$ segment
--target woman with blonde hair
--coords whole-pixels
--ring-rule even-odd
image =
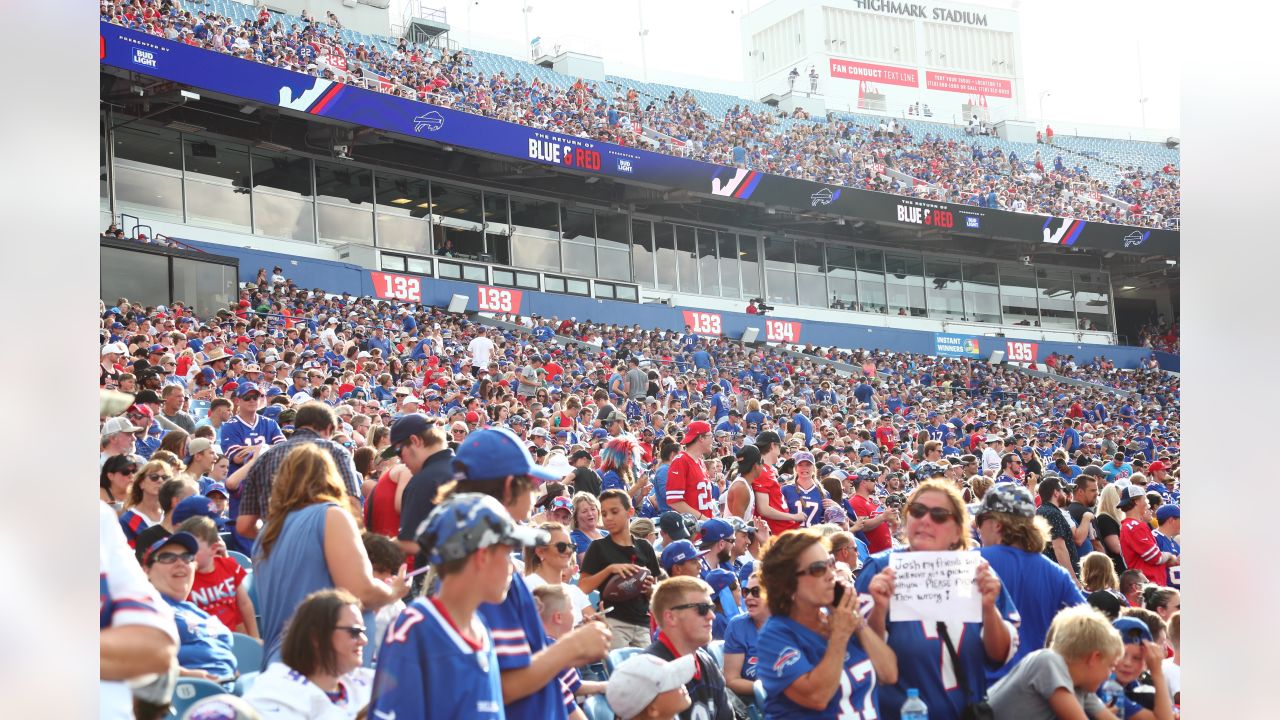
[[[574,625],[578,625],[583,620],[584,610],[589,618],[595,614],[588,596],[575,585],[565,583],[563,578],[573,562],[575,547],[568,534],[564,525],[557,522],[547,522],[537,525],[538,529],[548,533],[549,539],[546,545],[524,550],[525,566],[524,571],[526,583],[531,591],[536,588],[545,585],[562,585],[571,600]]]
[[[1125,518],[1118,508],[1118,504],[1120,497],[1120,489],[1114,484],[1108,484],[1099,495],[1098,506],[1098,512],[1095,522],[1098,539],[1103,545],[1106,554],[1112,561],[1114,570],[1117,576],[1127,569],[1123,557],[1120,541],[1120,525]]]
[[[123,511],[118,520],[131,548],[134,547],[137,536],[144,530],[161,522],[165,515],[159,501],[159,492],[161,487],[175,476],[169,465],[162,461],[153,459],[145,463],[136,471],[123,506]]]
[[[315,444],[303,443],[289,452],[274,477],[266,521],[254,547],[254,581],[262,611],[260,630],[266,651],[263,666],[280,659],[280,648],[286,622],[306,596],[318,590],[336,588],[347,590],[362,603],[366,627],[374,627],[376,610],[403,597],[409,588],[404,565],[388,584],[376,579],[350,508],[348,497],[331,455]]]
[[[572,498],[572,530],[570,536],[576,547],[577,560],[580,564],[591,542],[606,537],[608,534],[599,529],[599,522],[601,510],[600,503],[596,496],[590,493],[579,491]]]
[[[907,546],[871,556],[856,579],[856,592],[870,594],[876,602],[868,620],[874,633],[885,638],[898,657],[899,682],[880,686],[880,716],[897,717],[905,701],[907,688],[917,688],[928,709],[931,720],[960,720],[965,708],[984,699],[988,686],[987,672],[1005,665],[1017,650],[1015,623],[1019,613],[1001,579],[984,559],[979,565],[974,580],[980,599],[982,620],[955,627],[956,623],[923,623],[918,620],[895,620],[889,616],[889,606],[895,590],[895,571],[890,565],[890,557],[898,553],[962,551],[972,549],[969,512],[953,481],[929,480],[920,483],[906,500],[903,531]],[[948,663],[945,677],[940,659],[951,655],[948,645],[955,651],[956,662]],[[766,573],[766,591],[770,588]]]
[[[993,683],[1011,670],[1023,656],[1044,646],[1046,635],[1055,615],[1063,608],[1083,604],[1087,601],[1065,568],[1047,557],[1044,552],[1050,533],[1047,520],[1037,515],[1033,497],[1024,487],[1011,483],[996,484],[986,493],[976,515],[976,523],[983,545],[980,553],[1002,580],[1020,615],[1017,649],[1011,662],[1001,669],[988,669],[987,678]]]
[[[1081,559],[1081,578],[1083,590],[1088,593],[1107,590],[1119,593],[1119,578],[1110,559],[1105,553],[1097,552],[1090,552]]]
[[[969,478],[968,483],[976,501],[981,501],[994,484],[993,479],[985,475],[975,474]]]

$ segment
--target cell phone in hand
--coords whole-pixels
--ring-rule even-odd
[[[845,583],[838,580],[835,583],[835,592],[832,607],[839,606],[843,596],[847,589]]]

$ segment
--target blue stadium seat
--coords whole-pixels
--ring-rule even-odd
[[[611,650],[606,657],[606,666],[610,675],[614,672],[617,666],[631,656],[642,652],[640,648],[625,647]]]
[[[715,660],[718,666],[723,670],[724,654],[724,640],[713,640],[705,647]]]
[[[264,649],[262,641],[245,634],[233,632],[233,652],[236,658],[238,670],[243,674],[255,671],[261,667],[264,654]]]
[[[589,720],[614,720],[615,715],[603,694],[597,694],[588,697],[583,706],[583,710]]]
[[[608,668],[602,660],[601,662],[592,663],[577,669],[583,681],[607,681],[609,673]]]
[[[228,694],[224,688],[216,683],[208,680],[193,678],[179,678],[176,683],[173,694],[170,718],[180,718],[187,709],[197,701],[207,697]]]
[[[242,568],[248,571],[252,571],[253,567],[252,559],[240,552],[232,550],[228,550],[228,556],[235,560]]]
[[[255,611],[255,617],[261,626],[261,605],[259,601],[253,573],[249,572],[243,583],[250,600],[253,603]]]

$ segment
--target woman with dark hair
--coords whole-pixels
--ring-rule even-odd
[[[376,579],[350,509],[348,497],[331,455],[319,446],[305,442],[289,452],[275,475],[265,524],[254,546],[255,583],[262,612],[261,631],[265,649],[264,664],[279,659],[285,623],[299,603],[313,591],[335,587],[349,591],[359,599],[367,615],[365,626],[372,626],[375,612],[381,607],[403,597],[410,586],[403,567],[389,584]]]
[[[283,641],[280,661],[271,663],[245,695],[245,699],[265,716],[290,720],[348,720],[355,717],[370,701],[373,671],[362,666],[370,628],[363,624],[359,600],[349,592],[337,589],[316,591],[307,596],[294,612]]]
[[[766,691],[765,718],[801,717],[839,718],[856,716],[875,717],[880,714],[877,686],[891,685],[898,680],[898,663],[894,653],[858,610],[858,596],[846,586],[838,597],[835,562],[822,542],[822,533],[815,529],[789,530],[773,539],[761,560],[760,577],[770,616],[760,631],[758,642],[758,666],[769,671],[758,673]]]
[[[856,579],[857,593],[869,593],[875,601],[868,622],[898,655],[901,674],[898,684],[882,684],[880,698],[885,717],[898,717],[909,687],[918,689],[932,720],[960,720],[966,707],[983,701],[988,687],[987,673],[1005,665],[1016,653],[1018,613],[1001,580],[985,561],[979,565],[974,581],[981,596],[982,620],[955,627],[955,623],[923,623],[918,620],[894,620],[889,617],[889,605],[894,593],[894,570],[889,566],[892,553],[963,551],[973,548],[968,511],[953,481],[927,480],[918,485],[905,502],[903,534],[908,547],[878,553],[870,558]],[[950,642],[958,663],[951,660]]]
[[[100,472],[100,499],[109,505],[118,515],[124,511],[124,499],[128,495],[133,475],[137,472],[139,459],[135,456],[126,454],[113,456],[107,459]]]

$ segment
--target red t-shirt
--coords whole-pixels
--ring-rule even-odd
[[[1133,518],[1127,518],[1121,522],[1120,541],[1123,558],[1127,568],[1141,570],[1148,580],[1160,586],[1167,586],[1167,570],[1165,565],[1159,563],[1162,553],[1155,541],[1151,528],[1148,524]]]
[[[214,568],[208,573],[196,572],[192,589],[188,600],[204,611],[216,617],[228,628],[234,631],[244,622],[237,600],[238,588],[247,576],[246,572],[232,557],[214,557]]]
[[[395,497],[397,490],[397,484],[392,481],[389,470],[381,475],[372,492],[369,531],[395,539],[400,534],[400,512],[395,509]]]
[[[709,517],[713,516],[714,502],[712,498],[710,483],[707,479],[703,462],[692,457],[683,449],[673,459],[668,470],[666,493],[666,500],[668,504],[678,501],[682,501],[703,515]]]
[[[873,554],[891,548],[892,540],[888,522],[884,522],[873,529],[864,531],[867,541],[868,551]],[[849,500],[850,505],[861,519],[871,519],[885,512],[884,508],[870,498],[855,494]]]
[[[760,474],[752,483],[752,491],[760,493],[765,493],[768,498],[768,505],[775,510],[784,513],[791,513],[782,496],[780,485],[776,479],[776,471],[772,466],[764,465]],[[776,535],[786,531],[800,527],[800,522],[788,520],[777,520],[765,517],[765,521],[770,528],[771,534]]]

